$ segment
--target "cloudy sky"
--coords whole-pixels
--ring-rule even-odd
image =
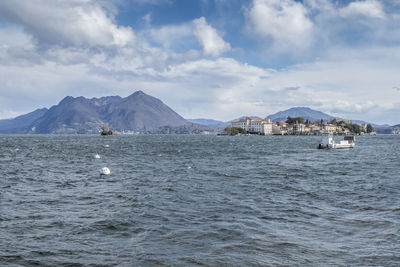
[[[295,106],[307,106],[340,117],[392,124],[400,123],[400,0],[361,0],[357,1],[313,0],[120,0],[0,0],[0,118],[9,118],[43,107],[51,107],[67,95],[93,97],[112,95],[128,96],[138,89],[158,98],[186,118],[211,118],[225,121],[244,115],[257,115],[262,117]]]

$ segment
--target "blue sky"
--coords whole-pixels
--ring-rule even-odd
[[[91,97],[110,95],[126,96],[139,89],[162,100],[185,118],[208,118],[228,120],[244,115],[264,116],[295,106],[307,106],[340,117],[392,124],[400,123],[400,0],[361,0],[357,1],[309,0],[298,1],[290,0],[176,0],[69,0],[0,1],[0,118],[9,118],[43,107],[54,105],[67,95]]]

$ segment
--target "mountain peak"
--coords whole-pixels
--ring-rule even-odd
[[[60,105],[70,102],[75,99],[75,98],[71,96],[67,96],[63,98],[59,103],[59,105]]]
[[[141,90],[139,90],[133,93],[129,96],[127,97],[131,97],[146,96],[150,96],[146,94]]]
[[[316,111],[308,107],[293,107],[287,110],[304,110],[309,111],[311,110]]]
[[[320,120],[328,121],[334,118],[333,116],[324,113],[320,111],[314,110],[308,107],[294,107],[289,109],[282,111],[276,113],[268,116],[265,118],[268,118],[275,122],[280,121],[286,121],[287,117],[302,117],[306,120],[313,122]]]

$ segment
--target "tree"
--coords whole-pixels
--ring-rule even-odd
[[[302,117],[295,117],[293,118],[289,116],[286,121],[286,123],[292,124],[299,123],[304,123],[304,118]]]
[[[366,131],[368,133],[374,132],[372,131],[374,130],[371,124],[367,124]]]
[[[345,128],[349,129],[352,133],[360,134],[362,130],[361,126],[357,125],[359,124],[347,123],[345,126]]]
[[[104,132],[108,132],[109,131],[109,127],[108,123],[104,123],[102,127],[102,131]]]
[[[117,133],[113,131],[109,130],[109,128],[108,123],[104,123],[102,127],[102,130],[101,135],[116,135]]]
[[[245,129],[237,127],[231,127],[229,126],[224,129],[225,133],[229,135],[245,134],[248,132]]]

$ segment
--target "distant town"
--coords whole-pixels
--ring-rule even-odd
[[[345,135],[349,134],[364,135],[377,135],[371,124],[354,124],[347,120],[341,120],[333,119],[328,122],[321,119],[320,121],[312,122],[306,120],[302,117],[293,117],[295,118],[288,117],[286,121],[274,122],[268,119],[267,120],[259,119],[253,119],[249,117],[244,117],[238,120],[232,121],[230,126],[226,127],[223,134],[226,135],[241,135],[245,134],[262,135],[320,135],[326,133],[331,133],[335,135]]]

